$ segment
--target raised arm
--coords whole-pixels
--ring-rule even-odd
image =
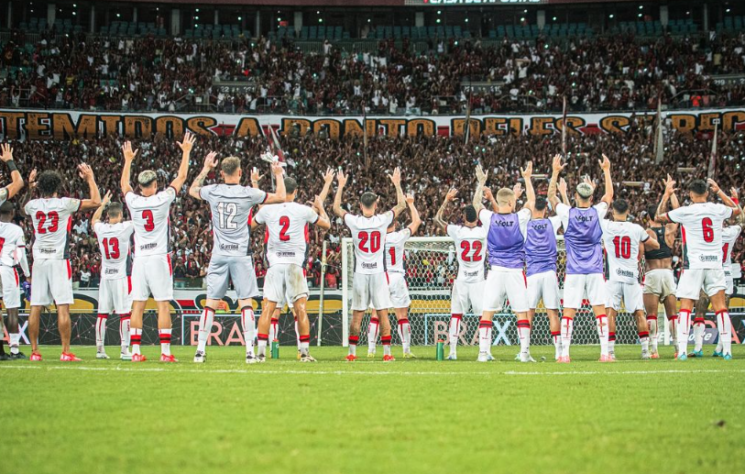
[[[205,158],[203,168],[189,188],[188,192],[190,196],[201,201],[201,190],[204,181],[209,174],[218,164],[217,156],[217,152],[210,152]]]
[[[20,208],[21,215],[26,215],[25,208],[27,203],[31,200],[33,196],[33,192],[36,186],[36,182],[37,170],[33,169],[29,176],[27,190],[24,195],[22,201]]]
[[[6,163],[10,171],[12,182],[6,186],[4,190],[0,190],[0,195],[5,193],[5,200],[11,199],[14,196],[24,187],[24,181],[13,159],[13,150],[8,143],[2,145],[0,152],[0,159]]]
[[[667,215],[668,200],[669,202],[670,198],[676,191],[675,186],[676,182],[675,182],[668,173],[665,183],[665,190],[664,192],[656,213],[656,220],[663,224],[672,223]]]
[[[738,216],[741,211],[740,207],[723,191],[713,179],[708,179],[707,182],[711,188],[712,192],[714,192],[722,201],[724,205],[733,209],[733,216]]]
[[[476,211],[477,215],[483,207],[482,200],[483,202],[483,190],[489,174],[484,172],[480,163],[476,168],[477,185],[474,194],[472,203]]]
[[[406,202],[408,207],[411,214],[412,220],[408,227],[410,231],[411,235],[415,235],[417,232],[422,222],[418,211],[415,205],[415,200],[413,194],[406,195]]]
[[[319,197],[323,204],[327,198],[334,180],[335,173],[331,167],[328,167],[324,175],[324,185],[322,190],[318,197]]]
[[[396,219],[406,208],[406,198],[401,187],[401,175],[400,168],[396,167],[393,174],[389,176],[395,188],[396,192],[397,199],[397,203],[392,210]]]
[[[732,201],[736,204],[740,212],[737,217],[737,222],[742,228],[745,224],[745,215],[739,202],[738,192],[736,188],[732,187],[730,191],[731,193],[731,197]]]
[[[444,213],[450,202],[456,198],[458,192],[456,188],[451,188],[446,194],[442,204],[438,210],[434,220],[435,225],[442,230],[446,232],[448,224],[444,219]]]
[[[490,188],[485,186],[482,187],[484,197],[490,204],[493,212],[498,212],[498,205],[496,201]]]
[[[556,191],[557,191],[557,185],[560,173],[564,168],[567,164],[562,164],[561,156],[557,154],[554,156],[552,164],[552,174],[547,194],[547,197],[553,209],[555,209],[559,202]]]
[[[96,210],[93,215],[91,219],[91,229],[95,229],[96,224],[100,222],[103,214],[103,212],[108,205],[111,199],[111,191],[107,191],[100,205]]]
[[[78,167],[80,177],[85,180],[89,187],[90,193],[90,199],[82,199],[78,211],[85,211],[98,208],[101,204],[101,198],[99,189],[96,183],[94,173],[91,167],[86,164],[80,164]]]
[[[267,193],[267,197],[264,204],[274,204],[286,202],[286,190],[283,177],[284,169],[278,161],[274,161],[271,166],[271,171],[275,178],[276,184],[276,189],[274,193]]]
[[[614,194],[614,190],[612,178],[611,173],[611,163],[608,157],[604,153],[602,156],[603,159],[599,163],[604,175],[605,192],[600,201],[605,202],[609,207],[613,200]]]
[[[337,188],[334,200],[332,209],[335,215],[339,217],[344,218],[346,212],[341,207],[341,203],[343,194],[344,186],[346,185],[348,177],[344,173],[342,170],[339,170],[336,176],[337,178]]]
[[[131,186],[131,165],[139,150],[133,150],[131,143],[132,142],[126,141],[122,147],[122,150],[124,158],[124,164],[120,184],[123,197],[130,192],[134,192]]]
[[[315,224],[317,226],[323,229],[327,230],[331,228],[331,223],[329,218],[324,208],[323,201],[320,196],[315,196],[313,207],[317,213],[319,217]],[[333,171],[332,174],[333,177]]]
[[[176,178],[173,179],[170,185],[178,194],[186,180],[188,172],[190,155],[197,137],[188,131],[185,134],[183,142],[176,142],[182,151],[182,156],[181,161]]]
[[[532,211],[534,209],[536,197],[534,188],[532,182],[532,169],[533,171],[532,161],[529,161],[525,169],[521,169],[521,174],[525,182],[525,188],[526,196],[527,200],[524,207],[528,208]]]
[[[566,180],[563,178],[561,178],[558,185],[558,189],[561,196],[562,202],[567,206],[571,206],[571,203],[568,196],[568,186]]]

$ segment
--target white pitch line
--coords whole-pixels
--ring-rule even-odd
[[[65,370],[99,372],[161,373],[166,372],[177,374],[181,373],[212,374],[281,375],[357,375],[370,376],[476,376],[559,376],[582,375],[647,375],[670,374],[702,374],[725,373],[745,373],[745,369],[724,370],[720,369],[700,369],[684,370],[680,369],[658,370],[601,371],[554,371],[550,372],[530,371],[508,371],[504,372],[496,371],[461,372],[457,371],[371,371],[349,370],[337,370],[327,371],[290,369],[286,370],[246,369],[181,369],[177,368],[169,369],[162,367],[95,367],[75,365],[61,366],[7,365],[0,365],[1,369],[56,370]]]

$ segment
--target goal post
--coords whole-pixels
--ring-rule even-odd
[[[432,345],[439,339],[447,340],[452,284],[459,272],[455,246],[451,237],[412,237],[405,245],[404,259],[408,286],[412,302],[408,318],[412,329],[412,345]],[[351,238],[343,238],[342,243],[342,303],[343,345],[348,346],[349,324],[352,314],[351,307],[354,267],[354,250]],[[586,300],[575,318],[573,342],[579,344],[595,344],[599,343],[595,325],[595,318]],[[508,307],[494,316],[494,344],[514,345],[519,344],[515,317]],[[533,323],[531,343],[537,345],[553,344],[545,309],[540,302]],[[617,317],[617,342],[623,344],[634,344],[638,342],[636,326],[633,316],[622,310]],[[459,343],[465,345],[477,345],[478,324],[481,314],[463,314]],[[559,254],[557,260],[557,273],[562,294],[566,258],[563,237],[559,236],[557,244]],[[367,327],[370,315],[369,310],[363,319],[360,335],[360,345],[367,342]],[[660,331],[660,343],[667,344],[669,340],[667,320]],[[395,327],[395,317],[391,309],[390,315],[393,328],[393,343],[400,343]],[[488,292],[489,288],[485,286],[484,291]]]

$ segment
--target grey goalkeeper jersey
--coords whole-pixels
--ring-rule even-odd
[[[267,194],[263,191],[239,185],[221,184],[203,186],[200,191],[200,197],[210,204],[212,216],[213,247],[212,254],[226,256],[244,256],[251,254],[250,237],[250,215],[253,207],[263,203],[266,199]]]

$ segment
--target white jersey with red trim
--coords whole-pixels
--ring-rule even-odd
[[[245,256],[251,254],[250,235],[250,224],[251,214],[254,206],[264,203],[267,196],[266,192],[249,187],[233,184],[218,184],[205,186],[200,189],[200,197],[210,204],[212,216],[213,250],[213,255],[234,256]]]
[[[484,281],[486,243],[485,243],[488,231],[488,227],[482,226],[468,227],[460,225],[447,225],[447,234],[454,240],[455,250],[459,268],[458,273],[457,280],[467,283],[479,282]]]
[[[639,283],[639,259],[640,243],[648,240],[649,236],[640,225],[629,222],[612,221],[604,219],[600,221],[603,232],[602,238],[605,246],[608,266],[608,280],[626,283]]]
[[[386,272],[385,261],[385,249],[387,229],[393,221],[395,214],[391,211],[370,217],[359,216],[346,213],[343,220],[351,232],[354,244],[355,258],[355,273],[364,274],[376,274]]]
[[[731,275],[733,274],[732,270],[734,269],[732,261],[732,255],[736,242],[742,231],[742,227],[738,224],[733,226],[724,227],[722,234],[722,239],[723,245],[722,247],[723,263],[724,270]]]
[[[130,244],[134,229],[133,221],[125,221],[115,224],[111,224],[98,222],[94,225],[93,230],[97,237],[102,258],[101,275],[101,280],[110,280],[123,278],[129,275],[130,255]]]
[[[80,199],[64,198],[42,198],[29,201],[24,208],[24,212],[32,218],[35,236],[33,247],[33,254],[34,260],[53,259],[63,260],[69,258],[69,236],[72,225],[72,215],[80,209]]]
[[[0,222],[0,265],[10,267],[15,266],[18,262],[17,249],[21,248],[25,248],[25,242],[24,233],[21,227],[15,224],[11,223]]]
[[[406,242],[411,238],[411,231],[408,227],[404,229],[396,232],[388,233],[386,237],[385,250],[386,268],[389,273],[396,273],[405,274],[404,258],[405,246]]]
[[[724,221],[732,215],[733,209],[722,204],[708,203],[695,203],[672,210],[667,214],[670,221],[681,224],[683,246],[684,269],[713,269],[722,268],[722,234]]]
[[[268,262],[270,267],[279,264],[293,264],[303,267],[307,259],[308,224],[315,224],[320,216],[311,207],[293,202],[287,202],[278,204],[264,206],[252,217],[257,224],[265,224],[268,232],[268,238],[266,252]]]
[[[147,197],[130,192],[124,197],[134,226],[135,241],[133,250],[135,257],[157,255],[162,255],[170,253],[170,219],[169,215],[170,207],[176,196],[176,192],[172,187]]]

